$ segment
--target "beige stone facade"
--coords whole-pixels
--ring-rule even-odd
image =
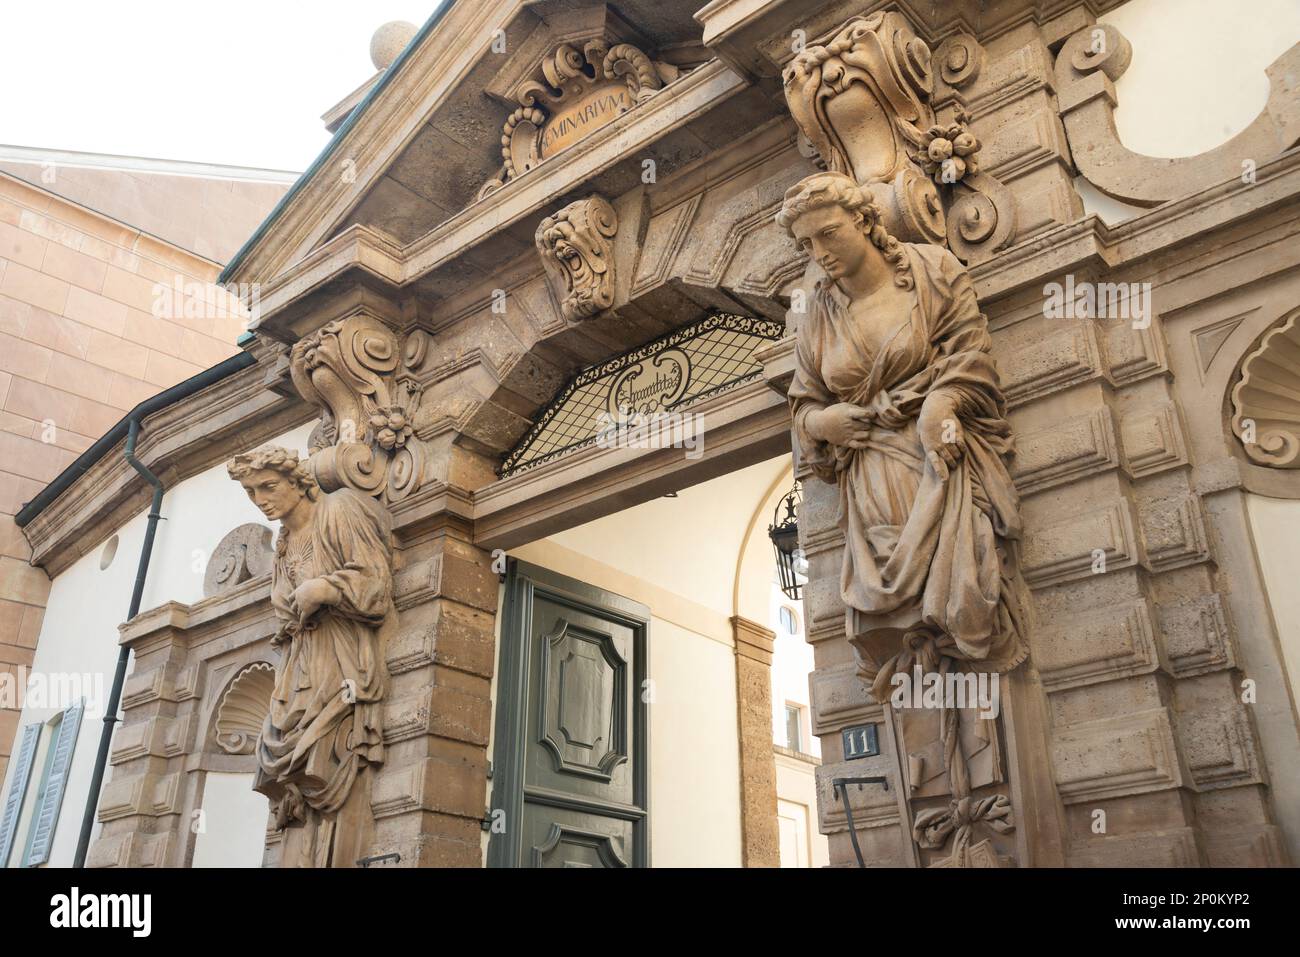
[[[12,515],[139,402],[233,354],[247,321],[247,310],[213,286],[221,264],[285,189],[285,183],[238,184],[218,178],[135,171],[121,159],[11,149],[0,157],[0,390],[3,420],[0,430],[0,621],[0,668],[16,679],[20,666],[30,671],[49,586],[48,575],[29,564],[31,550],[13,523]],[[11,707],[0,710],[0,767],[6,766],[19,714]],[[222,235],[225,216],[237,235]],[[235,207],[248,207],[242,223]]]
[[[740,769],[728,799],[726,864],[779,862],[778,768],[769,738],[768,573],[755,586],[738,570],[711,623],[723,623],[725,677],[701,692],[689,681],[708,654],[655,659],[686,619],[695,584],[651,538],[682,549],[679,565],[696,572],[713,541],[743,527],[741,558],[763,538],[729,511],[724,489],[694,525],[668,517],[661,500],[767,468],[764,492],[730,505],[747,516],[769,509],[794,449],[810,679],[811,729],[820,739],[816,829],[827,836],[831,866],[1287,866],[1300,855],[1295,605],[1282,590],[1287,544],[1260,532],[1261,522],[1297,522],[1300,129],[1289,45],[1269,68],[1270,90],[1255,121],[1195,157],[1156,159],[1127,149],[1115,131],[1125,69],[1142,55],[1107,18],[1107,0],[454,2],[432,17],[339,127],[332,144],[220,277],[260,289],[249,365],[142,423],[141,460],[166,480],[179,547],[200,549],[210,572],[213,541],[253,519],[215,491],[214,477],[233,454],[297,442],[322,489],[368,495],[387,512],[394,536],[382,764],[366,771],[373,822],[362,865],[477,866],[574,860],[616,866],[655,861],[655,773],[682,792],[726,761]],[[942,518],[959,513],[1026,589],[1017,649],[996,669],[967,648],[943,660],[998,681],[1000,710],[979,725],[966,705],[916,720],[872,693],[860,625],[873,606],[842,578],[846,543],[869,561],[884,534],[847,523],[844,480],[800,438],[817,284],[835,259],[797,246],[797,188],[828,168],[868,239],[843,248],[910,265],[917,300],[898,315],[940,351],[919,362],[916,381],[943,362],[943,332],[934,330],[960,312],[985,416],[966,415],[967,438],[981,427],[1015,444],[1003,447],[1014,490],[997,489],[995,455],[958,491],[943,493]],[[183,824],[221,773],[253,771],[246,742],[229,738],[228,706],[266,694],[261,674],[281,666],[264,555],[207,592],[178,577],[128,624],[119,639],[135,653],[91,861],[102,866],[192,863],[198,842]],[[101,459],[22,526],[33,564],[59,581],[93,581],[82,559],[118,530],[140,527],[149,489],[119,454]],[[700,415],[702,452],[598,442],[596,411],[626,404]],[[701,726],[725,713],[728,750],[656,752],[646,730],[663,718],[633,679],[668,683]],[[563,649],[596,712],[524,707],[564,682],[548,669]],[[922,395],[866,396],[876,428],[907,435]],[[522,559],[574,580],[522,584],[508,559]],[[957,589],[936,618],[955,634],[973,600]],[[541,593],[569,610],[540,624],[518,609]],[[849,756],[845,735],[874,725],[879,753]],[[286,864],[284,830],[266,833],[266,865]],[[582,779],[585,793],[559,793],[557,781]]]

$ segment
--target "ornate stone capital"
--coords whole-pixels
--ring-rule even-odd
[[[589,318],[611,307],[614,299],[614,274],[613,239],[617,230],[617,215],[610,203],[601,196],[594,195],[572,203],[540,222],[535,235],[535,241],[548,275],[556,289],[564,317],[571,321]]]
[[[930,49],[900,13],[880,10],[868,16],[852,18],[824,40],[803,50],[784,71],[785,96],[791,113],[818,162],[826,171],[844,173],[869,190],[882,212],[886,229],[899,240],[945,245],[967,263],[987,258],[1011,239],[1016,221],[1014,198],[998,181],[979,170],[977,155],[981,145],[960,105],[951,122],[938,123],[935,111],[935,82]],[[982,65],[984,52],[973,38],[961,34],[941,47],[940,70],[951,100],[956,89],[973,82]]]
[[[360,313],[329,323],[293,345],[289,369],[299,395],[322,410],[321,422],[311,439],[310,468],[321,488],[327,492],[349,487],[393,503],[419,488],[423,466],[423,444],[413,435],[412,422],[422,389],[412,373],[427,352],[427,334],[417,329],[401,340],[396,332],[374,317]]]
[[[933,91],[930,50],[899,13],[883,12],[851,19],[823,42],[804,49],[784,71],[783,79],[788,107],[800,128],[829,171],[848,174],[860,183],[889,181],[910,164],[908,147],[920,148],[924,130],[935,122],[929,99]]]

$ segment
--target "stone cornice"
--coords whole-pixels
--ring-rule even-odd
[[[711,0],[694,15],[703,28],[703,43],[740,72],[750,76],[776,76],[784,62],[794,56],[790,41],[795,29],[803,29],[810,43],[854,15],[863,16],[881,9],[897,10],[910,21],[920,36],[933,46],[951,34],[966,33],[985,43],[1025,23],[1044,25],[1066,14],[1085,17],[1087,22],[1124,0],[947,0],[937,3],[914,0],[883,0],[855,5],[840,3],[810,4],[805,0]]]
[[[119,642],[142,654],[162,644],[183,640],[188,646],[241,629],[251,621],[266,619],[269,624],[275,618],[270,606],[270,576],[264,575],[243,583],[229,590],[192,604],[170,601],[142,612],[128,622],[119,625]]]
[[[237,451],[253,447],[310,420],[316,413],[304,401],[272,391],[266,384],[275,358],[269,353],[261,361],[143,419],[136,456],[171,488],[186,478],[211,468]],[[32,562],[54,577],[147,507],[152,490],[124,459],[121,445],[101,458],[22,530],[32,548]]]
[[[592,134],[581,149],[561,153],[527,175],[514,179],[482,200],[473,203],[406,247],[377,230],[355,224],[275,275],[261,295],[261,316],[255,327],[265,327],[274,334],[297,316],[297,306],[324,284],[355,270],[391,291],[421,278],[436,278],[437,271],[487,239],[552,205],[556,196],[567,195],[622,160],[713,109],[724,108],[728,98],[750,85],[722,62],[713,60],[690,72],[630,112]]]
[[[1258,167],[1256,183],[1247,186],[1237,177],[1162,206],[1110,227],[1095,214],[1053,228],[1006,249],[993,258],[970,269],[978,298],[985,303],[1047,281],[1066,272],[1100,268],[1108,270],[1134,263],[1206,234],[1263,214],[1274,207],[1300,197],[1300,146]]]

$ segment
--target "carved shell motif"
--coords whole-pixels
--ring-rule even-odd
[[[1252,461],[1268,467],[1292,469],[1300,468],[1300,310],[1264,336],[1259,345],[1243,362],[1240,379],[1232,391],[1233,418],[1231,423],[1234,434],[1242,441],[1244,450]]]
[[[274,667],[267,662],[256,662],[244,668],[229,685],[218,707],[215,738],[218,745],[228,754],[248,754],[252,752],[268,712],[274,685]]]

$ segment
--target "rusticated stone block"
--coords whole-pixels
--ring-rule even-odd
[[[1109,797],[1182,786],[1184,782],[1173,731],[1167,709],[1158,709],[1100,719],[1056,730],[1053,743],[1053,762],[1060,794],[1065,804],[1099,800]]]

